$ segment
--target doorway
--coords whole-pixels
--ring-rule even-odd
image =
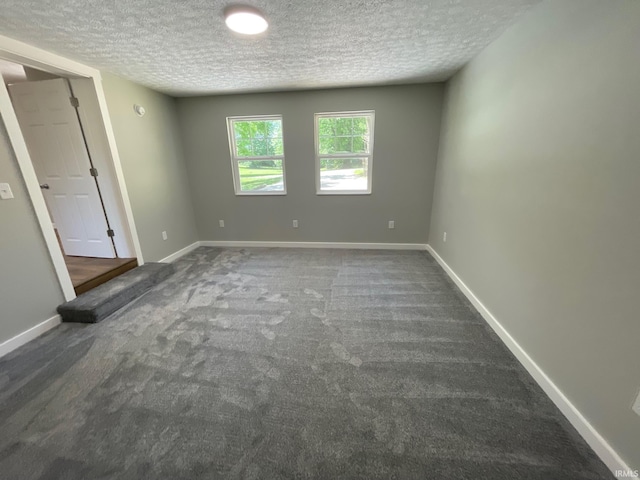
[[[0,65],[6,96],[0,90],[0,101],[3,116],[27,186],[31,183],[30,194],[66,299],[69,300],[143,263],[126,193],[119,168],[108,117],[104,114],[104,94],[96,88],[96,79],[75,74],[67,75],[57,67],[54,73],[9,60],[0,60]],[[28,179],[29,165],[24,166],[24,157],[16,146],[15,127],[12,134],[10,113],[15,114],[14,126],[19,128],[40,195],[34,195],[33,178]],[[7,111],[7,97],[11,104],[12,113]],[[51,231],[54,235],[55,245],[51,240]]]

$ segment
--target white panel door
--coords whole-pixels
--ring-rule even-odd
[[[65,254],[75,256],[114,258],[115,254],[112,242],[107,233],[107,224],[95,181],[90,172],[90,164],[75,108],[71,105],[69,87],[64,79],[18,83],[9,86],[13,104],[40,184],[53,221],[61,239]]]

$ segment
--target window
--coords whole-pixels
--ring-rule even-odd
[[[316,183],[317,194],[371,194],[372,178],[372,164],[374,129],[374,111],[355,112],[315,113]]]
[[[282,116],[278,115],[272,116],[236,117],[227,117],[228,130],[234,185],[236,195],[286,195],[286,186],[284,160]]]

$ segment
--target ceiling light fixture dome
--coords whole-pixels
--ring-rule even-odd
[[[260,11],[254,7],[246,6],[231,6],[226,8],[224,12],[226,25],[232,30],[238,33],[246,35],[255,35],[266,31],[268,27],[268,23]]]

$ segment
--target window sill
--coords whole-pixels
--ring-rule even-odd
[[[337,191],[317,191],[316,194],[317,195],[323,196],[328,195],[341,195],[345,196],[360,195],[371,195],[372,191],[341,191],[335,190]]]
[[[236,192],[235,195],[238,196],[285,196],[287,195],[286,191],[282,192],[276,191],[271,192],[265,191],[267,192]]]

